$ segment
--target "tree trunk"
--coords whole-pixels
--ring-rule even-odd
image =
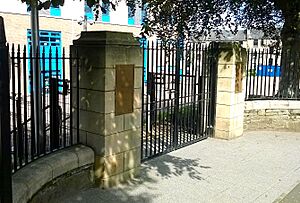
[[[299,9],[292,8],[287,11],[282,11],[285,16],[285,22],[281,34],[282,45],[281,66],[281,78],[280,80],[278,96],[287,98],[296,98],[296,97],[300,98],[299,91],[300,69],[300,20]]]

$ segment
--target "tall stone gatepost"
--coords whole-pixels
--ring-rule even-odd
[[[232,139],[241,136],[243,133],[244,105],[243,80],[243,75],[245,68],[244,68],[246,60],[246,49],[241,48],[239,44],[231,43],[220,43],[219,48],[218,70],[217,87],[216,114],[215,138],[224,139]]]
[[[95,159],[95,180],[100,186],[105,187],[113,186],[130,179],[138,175],[141,157],[141,120],[142,64],[142,50],[138,41],[129,33],[125,33],[102,31],[94,32],[82,32],[81,37],[73,42],[72,50],[73,56],[77,50],[80,58],[79,83],[79,92],[80,97],[79,106],[79,124],[80,142],[93,148],[96,154]],[[76,112],[77,106],[76,102],[73,102],[73,107]],[[76,84],[73,83],[73,92],[76,93]]]

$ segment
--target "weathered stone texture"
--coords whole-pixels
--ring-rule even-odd
[[[297,106],[295,103],[296,101],[289,102],[287,101],[263,101],[259,105],[259,101],[247,101],[245,106],[244,115],[244,130],[270,130],[291,131],[300,132],[300,101]]]
[[[95,181],[102,187],[110,187],[127,180],[138,173],[141,160],[140,155],[141,133],[142,73],[142,51],[137,40],[130,33],[104,32],[83,32],[80,39],[73,42],[78,48],[79,55],[82,59],[83,63],[80,70],[80,79],[79,83],[80,103],[79,107],[80,114],[79,125],[81,142],[89,146],[94,149],[96,155],[95,162]],[[125,94],[131,102],[125,105],[132,105],[134,112],[118,114],[116,110],[117,106],[120,102],[124,105],[124,101],[117,97],[117,86],[116,67],[125,68],[129,65],[133,67],[133,83],[130,90],[133,94]],[[76,109],[77,105],[75,102],[72,106]],[[76,117],[73,122],[76,123]]]

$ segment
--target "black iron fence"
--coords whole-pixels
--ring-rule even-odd
[[[166,43],[158,41],[152,42],[148,42],[144,41],[144,65],[143,88],[143,97],[142,140],[142,159],[145,160],[201,140],[206,138],[212,134],[214,128],[215,110],[217,63],[217,58],[218,52],[216,44],[207,45],[198,43],[175,43],[170,42]]]
[[[74,72],[72,69],[78,69],[79,62],[79,58],[70,54],[67,56],[63,47],[62,53],[58,48],[46,47],[41,47],[34,57],[31,51],[32,47],[23,47],[12,45],[10,52],[10,63],[11,67],[10,82],[10,100],[11,142],[12,172],[15,172],[27,164],[40,157],[59,149],[67,147],[75,144],[79,141],[79,137],[75,136],[71,127],[75,125],[73,117],[79,115],[73,115],[72,110],[72,105],[74,98],[71,86]],[[41,102],[40,117],[37,122],[35,118],[36,114],[34,107],[34,95],[35,87],[33,81],[33,71],[40,69],[40,93],[39,98]]]
[[[289,99],[300,100],[300,92],[299,88],[300,78],[300,66],[299,62],[300,58],[299,54],[295,54],[288,51],[281,52],[282,50],[271,49],[250,49],[248,52],[248,59],[246,71],[246,80],[245,99],[248,100],[276,99]]]

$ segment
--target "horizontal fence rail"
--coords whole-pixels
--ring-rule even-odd
[[[74,117],[72,109],[72,103],[79,98],[75,97],[71,86],[74,79],[76,84],[78,75],[71,75],[79,71],[71,71],[79,68],[79,59],[77,55],[67,54],[64,48],[62,49],[55,47],[41,47],[34,56],[31,51],[33,47],[29,46],[23,47],[12,45],[10,51],[10,110],[10,128],[11,144],[12,172],[15,172],[29,163],[43,156],[59,149],[71,146],[77,143],[79,139],[73,132],[73,128],[77,129]],[[41,118],[38,122],[42,122],[42,128],[38,136],[35,132],[35,126],[40,124],[35,122],[34,103],[34,94],[35,88],[33,84],[33,68],[40,69],[40,82],[41,90],[40,95],[42,103]]]
[[[216,75],[215,68],[215,59],[212,54],[216,52],[212,46],[196,43],[186,43],[182,44],[172,43],[165,44],[158,41],[143,41],[144,69],[143,81],[142,134],[142,159],[145,160],[204,139],[211,135],[214,124],[214,101],[215,92],[214,79]]]
[[[300,58],[299,54],[294,54],[288,51],[277,50],[268,48],[269,49],[252,49],[248,50],[248,58],[246,72],[246,80],[245,99],[248,100],[276,99],[287,99],[300,100],[300,89],[299,91],[300,75],[299,71],[300,69],[300,64],[299,62]]]

